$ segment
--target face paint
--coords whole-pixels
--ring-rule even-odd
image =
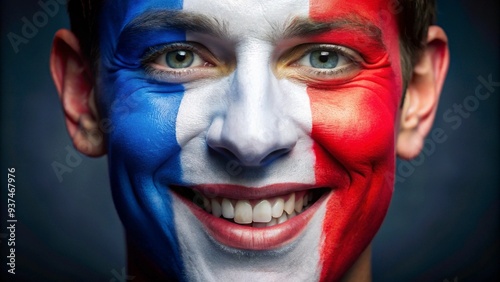
[[[182,8],[182,1],[106,1],[101,17],[100,50],[101,54],[98,98],[104,117],[111,121],[112,129],[107,136],[110,177],[114,201],[121,219],[127,232],[127,240],[133,242],[133,247],[144,251],[144,255],[156,264],[167,277],[182,277],[183,267],[173,221],[172,198],[155,185],[155,172],[168,158],[171,174],[181,176],[178,154],[180,148],[176,141],[174,125],[184,88],[181,84],[162,84],[154,83],[145,74],[140,58],[152,47],[167,41],[185,41],[185,33],[179,30],[154,30],[149,33],[141,34],[134,33],[127,24],[153,6],[174,10]]]
[[[329,170],[333,167],[349,175],[349,183],[344,187],[339,187],[328,201],[326,214],[323,227],[324,237],[321,256],[322,266],[321,281],[333,281],[338,279],[365,249],[377,231],[386,213],[393,190],[395,123],[402,91],[397,24],[394,17],[388,14],[389,3],[384,1],[311,1],[311,19],[321,21],[334,21],[342,18],[360,20],[361,29],[355,25],[324,34],[315,38],[316,40],[330,42],[357,49],[364,58],[360,72],[351,80],[326,89],[308,88],[313,116],[312,138],[316,141],[314,150],[317,157],[316,166],[316,180],[330,186],[334,181]]]
[[[242,1],[225,3],[189,0],[181,1],[109,1],[104,7],[101,20],[101,61],[99,77],[99,99],[103,117],[110,119],[114,127],[107,137],[111,183],[115,202],[129,239],[168,277],[181,276],[191,281],[247,278],[257,280],[332,280],[341,277],[372,239],[384,216],[392,193],[392,182],[385,177],[394,169],[394,127],[401,90],[397,31],[394,19],[380,16],[378,12],[386,1],[349,1],[300,1],[284,0],[269,2]],[[328,30],[302,32],[312,28],[310,20],[330,22]]]

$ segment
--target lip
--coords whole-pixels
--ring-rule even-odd
[[[215,197],[215,196],[234,199],[242,199],[253,200],[285,195],[294,192],[313,189],[319,187],[310,187],[312,186],[298,183],[279,183],[257,188],[237,185],[220,184],[210,185],[195,185],[188,188],[199,192],[209,197]]]
[[[281,247],[291,242],[299,236],[304,230],[313,216],[320,206],[331,194],[332,190],[326,192],[305,211],[283,223],[275,225],[270,227],[258,228],[236,224],[225,219],[216,217],[201,208],[189,200],[172,190],[175,197],[185,204],[202,224],[209,235],[217,241],[224,245],[238,249],[253,250],[269,250]],[[193,187],[186,188],[205,192],[207,196],[214,195],[222,197],[237,199],[257,199],[283,195],[298,191],[310,190],[320,188],[302,185],[276,184],[259,188],[253,188],[229,185],[200,185]],[[283,187],[287,187],[285,192]]]

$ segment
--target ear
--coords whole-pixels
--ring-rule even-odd
[[[397,152],[398,156],[404,159],[410,159],[418,156],[423,146],[425,138],[432,126],[435,116],[438,104],[440,93],[447,73],[449,62],[449,54],[447,37],[444,31],[438,26],[430,26],[427,39],[427,45],[422,54],[420,59],[414,67],[411,80],[407,88],[405,100],[401,114],[400,126],[397,143]]]
[[[102,131],[99,128],[99,121],[98,114],[95,103],[93,78],[87,61],[82,54],[78,40],[74,34],[69,30],[61,29],[55,35],[53,42],[50,58],[50,67],[52,76],[61,101],[63,106],[67,128],[75,148],[82,153],[94,157],[100,156],[105,154],[105,148]]]

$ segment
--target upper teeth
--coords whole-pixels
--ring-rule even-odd
[[[253,227],[262,227],[271,226],[282,223],[302,212],[312,200],[313,196],[309,191],[305,193],[292,193],[288,195],[280,197],[276,197],[269,199],[263,199],[255,201],[243,200],[238,200],[218,197],[210,199],[200,195],[203,199],[203,208],[208,212],[217,217],[223,217],[227,219],[233,219],[235,223],[244,224],[252,224]]]

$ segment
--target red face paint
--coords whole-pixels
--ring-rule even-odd
[[[357,51],[364,59],[360,72],[351,80],[321,88],[310,86],[307,91],[310,98],[313,121],[312,137],[315,141],[316,167],[315,175],[319,186],[334,187],[334,192],[328,202],[323,228],[324,239],[321,254],[321,281],[337,281],[352,265],[369,244],[380,226],[388,208],[393,189],[393,179],[395,159],[395,126],[402,89],[402,83],[396,15],[390,13],[390,1],[379,0],[367,1],[336,1],[312,0],[310,4],[310,16],[312,20],[331,22],[348,19],[360,24],[353,27],[345,26],[314,38],[316,42],[339,44]]]

